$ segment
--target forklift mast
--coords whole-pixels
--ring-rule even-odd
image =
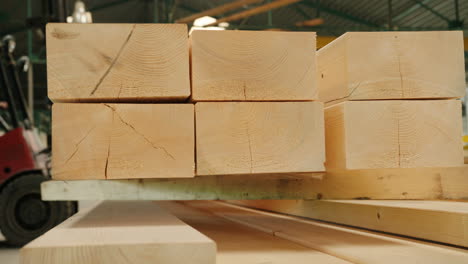
[[[6,122],[1,124],[6,132],[3,136],[0,136],[0,185],[11,177],[28,171],[40,169],[44,170],[39,163],[36,155],[38,150],[31,134],[33,134],[32,120],[28,110],[18,74],[16,63],[13,56],[13,52],[15,47],[15,43],[12,36],[6,36],[2,41],[0,45],[0,87],[4,95],[8,111],[9,117],[1,120],[9,120],[9,126]]]

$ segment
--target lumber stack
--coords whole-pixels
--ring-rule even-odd
[[[323,104],[317,101],[315,42],[315,33],[272,32],[196,31],[189,38],[186,25],[172,24],[48,24],[47,29],[48,78],[49,96],[53,102],[53,178],[62,180],[85,179],[189,178],[198,175],[219,175],[308,172],[324,171],[325,154]]]
[[[53,155],[52,160],[52,173],[54,179],[111,179],[165,177],[194,177],[194,106],[182,104],[190,95],[189,59],[187,29],[186,25],[116,24],[47,24],[48,94],[54,104],[52,110]]]
[[[192,99],[195,103],[196,119],[196,130],[197,174],[202,175],[273,173],[324,171],[324,140],[323,107],[320,102],[314,102],[317,98],[315,75],[316,64],[315,57],[315,33],[293,32],[216,31],[194,31],[190,37],[192,72]]]
[[[218,202],[158,202],[159,208],[153,204],[117,203],[106,202],[65,222],[22,249],[23,263],[29,263],[36,258],[48,263],[118,262],[215,263],[213,239],[217,244],[216,262],[221,263],[281,263],[288,262],[365,263],[466,263],[468,254],[465,249],[430,243],[426,240],[466,247],[468,210],[466,203],[450,201],[373,201],[369,199],[467,199],[467,165],[463,165],[461,105],[458,99],[465,94],[462,32],[405,32],[347,33],[319,51],[316,58],[314,33],[213,31],[196,31],[188,38],[185,25],[74,25],[52,24],[47,27],[49,95],[55,103],[53,107],[53,178],[59,180],[42,185],[45,199],[171,200],[250,199],[257,201],[230,201],[242,205],[336,223],[332,224],[243,208]],[[195,179],[141,179],[146,178],[189,178],[203,176]],[[326,156],[326,173],[314,173],[323,170]],[[121,179],[112,181],[99,181],[95,179]],[[207,235],[208,239],[187,225]]]
[[[404,242],[373,236],[372,241],[362,240],[355,235],[365,231],[355,229],[348,234],[328,233],[320,228],[331,225],[308,220],[301,220],[283,215],[271,220],[272,214],[247,209],[249,216],[232,209],[214,207],[208,209],[231,220],[325,251],[357,263],[391,263],[396,261],[387,252],[398,252],[397,258],[405,256],[402,262],[419,262],[412,257],[423,257],[427,263],[466,262],[468,203],[456,199],[467,200],[452,194],[466,191],[468,165],[463,165],[461,102],[458,98],[463,97],[465,88],[462,32],[368,32],[364,33],[347,33],[318,51],[319,99],[326,103],[325,114],[327,175],[320,179],[324,185],[328,182],[333,188],[323,188],[315,200],[280,200],[230,201],[237,204],[280,213],[389,233],[464,247],[452,256],[437,256],[430,252],[420,252],[413,256],[409,246],[421,251],[427,245]],[[421,192],[414,190],[431,182],[437,183]],[[341,245],[336,249],[331,242],[335,234]],[[455,170],[461,173],[457,176],[441,176]],[[346,183],[338,184],[337,178],[348,179]],[[455,183],[450,187],[446,186],[448,178]],[[404,199],[426,199],[426,201],[409,201]],[[321,200],[326,199],[349,199],[354,200]],[[432,201],[448,199],[453,201]]]
[[[345,34],[318,51],[319,97],[327,106],[325,111],[327,170],[340,169],[416,168],[421,167],[446,167],[463,165],[461,102],[457,99],[465,95],[465,76],[462,31],[449,32],[355,32]]]

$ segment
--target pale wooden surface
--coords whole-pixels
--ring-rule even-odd
[[[354,263],[372,264],[391,263],[435,263],[439,264],[448,263],[468,263],[468,250],[455,248],[441,245],[373,232],[308,220],[239,207],[234,205],[227,205],[220,202],[190,202],[189,205],[242,224],[291,241]]]
[[[323,111],[323,104],[319,102],[214,102],[212,103],[197,103],[195,107],[196,115],[196,131],[197,175],[247,174],[289,172],[311,172],[324,170],[323,164],[325,159]]]
[[[465,93],[465,79],[463,33],[459,31],[440,31],[436,32],[347,32],[317,52],[319,100],[325,102],[344,100],[381,99],[438,98],[461,98]]]
[[[231,199],[298,199],[307,198],[312,199],[316,197],[317,193],[309,190],[317,180],[311,176],[302,176],[278,174],[270,175],[237,175],[215,176],[202,176],[186,179],[155,179],[121,180],[95,180],[61,181],[55,180],[44,182],[41,191],[42,199],[47,200],[208,200]]]
[[[468,203],[464,202],[444,201],[408,201],[386,200],[325,200],[319,201],[289,200],[259,200],[255,201],[233,201],[234,203],[256,208],[298,216],[305,217],[342,224],[419,238],[461,246],[468,247]]]
[[[54,179],[68,180],[73,179],[108,179],[153,178],[194,177],[194,106],[189,104],[64,104],[58,103],[53,105],[52,112],[52,132],[53,136],[52,159],[52,175]]]
[[[300,263],[351,263],[343,260],[294,243],[244,226],[222,218],[210,213],[190,207],[190,203],[186,204],[182,204],[171,202],[157,203],[185,222],[215,241],[217,245],[217,264],[254,264],[267,263],[271,264]]]
[[[53,102],[119,102],[184,100],[190,96],[189,65],[188,37],[187,26],[180,24],[71,24],[49,23],[46,28],[47,50],[48,96]]]
[[[161,264],[186,263],[203,264],[216,263],[216,246],[213,241],[167,212],[152,202],[104,202],[85,211],[81,211],[50,231],[28,244],[20,251],[21,263],[48,264],[77,264],[88,263],[103,264],[156,263]]]
[[[193,101],[256,101],[313,100],[317,99],[315,44],[316,36],[313,32],[277,32],[255,31],[207,31],[199,30],[193,32],[190,37],[191,45],[192,97]]]
[[[458,167],[440,168],[373,169],[369,170],[336,170],[330,171],[325,175],[308,173],[308,174],[238,175],[214,176],[202,176],[189,179],[157,179],[125,180],[95,180],[73,181],[48,181],[43,183],[41,192],[43,200],[212,200],[283,199],[429,199],[468,199],[468,165]]]
[[[325,108],[326,146],[326,165],[327,169],[341,168],[346,169],[390,168],[432,167],[459,166],[463,164],[461,102],[457,100],[409,100],[403,101],[392,100],[388,101],[347,101]]]

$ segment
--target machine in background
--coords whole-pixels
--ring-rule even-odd
[[[12,36],[6,36],[0,45],[0,95],[7,102],[2,106],[7,108],[7,114],[0,117],[0,126],[5,132],[0,138],[0,231],[6,238],[8,243],[17,246],[23,245],[44,233],[72,215],[77,211],[77,202],[65,201],[55,202],[41,201],[40,184],[50,178],[50,149],[45,147],[39,138],[37,130],[34,126],[32,117],[26,103],[18,73],[19,68],[14,58],[13,53],[15,46],[15,42]],[[27,67],[28,61],[22,59],[23,67]]]

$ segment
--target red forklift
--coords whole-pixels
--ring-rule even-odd
[[[16,45],[13,36],[6,36],[0,44],[0,100],[5,102],[1,105],[5,110],[3,116],[0,112],[0,153],[0,231],[6,239],[8,244],[16,246],[21,246],[36,238],[77,212],[77,201],[41,201],[40,184],[50,178],[50,148],[45,147],[39,137],[38,130],[33,124],[33,119],[27,106],[19,75],[20,69],[28,67],[28,60],[22,60],[22,65],[16,62],[13,53]]]

